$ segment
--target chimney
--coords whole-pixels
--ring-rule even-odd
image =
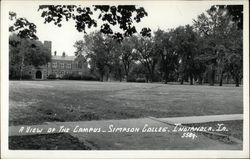
[[[65,57],[66,53],[65,55],[65,51],[64,53],[63,51],[62,56]]]
[[[57,52],[55,50],[54,52],[54,56],[56,56]]]

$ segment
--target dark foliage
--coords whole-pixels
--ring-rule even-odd
[[[65,75],[60,79],[73,80],[78,80],[93,81],[99,81],[99,78],[95,77],[91,75],[85,75],[71,74],[67,74]]]
[[[30,22],[25,18],[16,18],[16,13],[12,12],[9,12],[9,19],[12,21],[14,21],[14,24],[9,27],[9,32],[15,32],[18,34],[16,35],[20,37],[21,38],[27,39],[31,39],[35,40],[39,38],[35,35],[36,33],[36,25],[34,23]]]
[[[55,74],[51,74],[46,78],[49,79],[56,79],[56,75]]]
[[[56,25],[60,27],[62,26],[62,22],[65,18],[66,22],[70,19],[74,20],[76,29],[80,32],[86,32],[86,30],[93,27],[97,27],[97,19],[94,19],[93,16],[94,12],[98,12],[98,17],[103,23],[100,27],[100,32],[110,35],[116,39],[121,40],[125,37],[130,36],[137,32],[136,27],[135,29],[134,23],[139,23],[143,17],[147,16],[147,13],[143,7],[138,7],[134,5],[120,5],[116,6],[104,5],[95,5],[91,7],[78,6],[74,5],[40,5],[38,10],[43,10],[41,15],[44,19],[44,23],[49,23],[53,22]],[[141,33],[145,36],[150,35],[150,29],[144,28]],[[117,26],[122,30],[114,33],[112,26]]]
[[[219,6],[220,9],[227,9],[229,13],[233,16],[233,21],[237,22],[238,28],[242,30],[243,28],[243,5],[216,5]],[[211,10],[215,10],[215,6],[213,6],[209,9]]]

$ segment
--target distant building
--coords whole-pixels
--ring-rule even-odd
[[[50,62],[46,65],[41,66],[37,67],[31,66],[26,66],[24,70],[26,70],[23,72],[27,75],[30,75],[32,79],[47,79],[49,75],[53,75],[57,77],[57,78],[61,78],[65,75],[83,75],[88,73],[88,65],[86,60],[84,56],[83,55],[75,56],[67,56],[64,51],[61,56],[58,56],[56,51],[55,51],[51,58],[51,62]],[[44,46],[48,48],[50,51],[51,52],[52,45],[51,41],[44,41]]]

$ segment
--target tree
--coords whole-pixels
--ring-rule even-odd
[[[156,64],[157,64],[158,60],[157,52],[154,49],[154,44],[152,38],[146,37],[139,37],[137,38],[133,38],[133,42],[135,45],[135,51],[137,58],[144,66],[147,70],[148,75],[149,73],[150,78],[150,82],[153,82],[154,80],[154,76]],[[146,76],[147,78],[147,75]]]
[[[198,52],[198,48],[197,44],[198,42],[196,33],[193,31],[193,27],[189,25],[184,26],[186,27],[181,26],[177,28],[173,31],[173,40],[175,44],[175,51],[177,52],[179,60],[179,74],[181,78],[181,84],[182,84],[185,77],[189,77],[190,81],[190,85],[193,85],[193,81],[200,72],[199,73],[199,69],[197,69],[197,66],[199,66],[195,58]]]
[[[154,43],[154,49],[157,53],[160,59],[159,62],[160,68],[159,66],[161,73],[162,71],[162,75],[164,74],[165,79],[165,83],[166,85],[169,80],[169,75],[175,71],[175,69],[177,66],[178,59],[177,52],[175,52],[174,47],[175,43],[174,45],[172,31],[166,32],[162,30],[158,29],[154,34],[154,39],[153,37]]]
[[[121,54],[121,59],[123,66],[126,77],[126,81],[128,82],[130,69],[131,68],[131,64],[136,58],[135,51],[134,53],[135,49],[134,51],[135,47],[135,44],[133,42],[134,40],[132,39],[138,38],[134,36],[132,37],[127,38],[122,41],[121,46],[120,52]]]
[[[140,63],[132,63],[131,66],[131,70],[130,77],[129,81],[134,82],[136,82],[136,79],[144,79],[147,72],[147,71],[144,65]]]
[[[93,33],[84,36],[84,40],[77,41],[74,46],[76,47],[77,51],[76,50],[76,55],[83,54],[81,53],[86,52],[86,56],[89,60],[90,66],[92,71],[97,71],[100,77],[101,82],[102,81],[104,80],[104,76],[106,75],[108,81],[110,78],[111,72],[114,71],[115,64],[117,66],[120,56],[118,49],[120,44],[115,40],[109,36],[104,35],[100,32],[91,32]]]
[[[18,37],[25,39],[31,39],[36,40],[39,38],[35,35],[36,31],[36,25],[34,23],[30,22],[25,18],[21,17],[22,18],[17,18],[15,12],[9,12],[9,18],[13,23],[13,24],[9,26],[9,32],[14,33],[16,33]]]
[[[86,32],[87,28],[97,27],[98,21],[94,18],[94,13],[98,14],[98,18],[102,23],[99,30],[100,32],[111,36],[119,40],[123,40],[123,38],[131,35],[137,32],[136,27],[135,29],[134,23],[139,23],[143,17],[148,15],[144,8],[133,5],[120,5],[116,6],[104,5],[95,5],[91,7],[86,7],[78,5],[40,5],[39,8],[42,12],[41,16],[45,19],[44,23],[48,23],[52,22],[59,27],[62,26],[62,22],[64,19],[67,21],[71,19],[75,21],[75,25],[76,29],[80,32]],[[143,35],[149,35],[150,29],[144,27],[140,33]],[[114,31],[115,26],[119,27],[121,31]]]
[[[218,6],[214,6],[209,10],[207,10],[206,14],[202,14],[198,16],[198,19],[194,21],[194,26],[199,34],[206,42],[204,46],[202,55],[201,56],[206,62],[210,67],[211,76],[210,85],[214,85],[214,78],[215,70],[219,71],[220,77],[220,85],[222,85],[222,80],[224,72],[225,74],[226,61],[229,61],[225,58],[232,56],[230,56],[233,52],[228,49],[230,47],[229,45],[235,36],[231,36],[236,32],[237,28],[238,22],[237,23],[234,21],[232,16],[227,9],[224,9]],[[240,60],[241,59],[239,59],[235,61],[239,62],[237,66],[241,65]],[[238,39],[242,39],[239,37],[242,37],[242,33],[241,33],[239,34],[238,35]],[[236,45],[232,46],[236,47]],[[236,57],[240,58],[240,56]],[[238,70],[239,72],[242,70]],[[241,54],[240,51],[239,54]],[[236,49],[231,49],[234,50]],[[236,74],[238,73],[233,73]],[[236,77],[235,80],[237,79]]]
[[[37,67],[48,63],[51,59],[51,54],[49,49],[44,46],[41,42],[33,40],[27,39],[23,39],[16,35],[17,34],[12,34],[9,38],[9,72],[10,78],[17,78],[19,77],[21,79],[23,75],[23,70],[24,66],[28,66],[31,65],[35,67]]]
[[[231,28],[230,33],[227,38],[228,42],[225,49],[226,51],[225,66],[225,70],[230,73],[233,78],[235,81],[236,87],[239,87],[240,81],[243,77],[243,35],[242,37],[243,33],[242,30],[237,29],[236,23],[235,25],[234,23],[234,27]]]
[[[9,31],[11,34],[9,38],[9,73],[11,78],[15,78],[19,77],[21,79],[23,75],[23,70],[24,66],[31,65],[38,67],[36,66],[47,64],[51,59],[50,51],[46,48],[45,48],[41,42],[37,41],[35,41],[39,38],[35,35],[36,31],[36,26],[34,23],[30,22],[25,18],[18,18],[16,17],[16,13],[12,12],[9,12],[9,18],[13,23],[9,27]]]
[[[232,19],[236,24],[237,22],[237,25],[238,29],[243,30],[243,5],[215,5],[217,6],[213,6],[209,9],[212,10],[216,10],[216,7],[219,7],[219,9],[226,10],[227,10],[230,15],[232,15]]]

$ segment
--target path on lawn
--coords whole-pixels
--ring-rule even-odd
[[[154,120],[156,120],[172,124],[180,123],[183,124],[202,123],[210,122],[221,121],[239,120],[243,120],[243,114],[226,114],[224,115],[214,115],[200,116],[196,116],[180,117],[162,118],[158,118],[150,117]]]
[[[163,149],[172,150],[196,150],[200,149],[211,150],[238,150],[242,149],[242,142],[238,140],[230,143],[221,141],[221,136],[214,135],[212,139],[203,133],[194,132],[196,136],[194,139],[190,138],[182,138],[184,132],[179,132],[173,131],[175,127],[174,123],[199,123],[219,121],[239,120],[243,120],[243,114],[231,114],[229,115],[198,116],[173,118],[156,118],[152,117],[136,119],[112,120],[65,122],[48,122],[43,125],[23,126],[22,125],[18,126],[10,126],[9,131],[9,136],[16,136],[38,134],[33,132],[26,133],[27,127],[43,129],[43,130],[40,134],[48,134],[47,130],[50,128],[54,128],[57,130],[52,133],[60,133],[58,130],[62,127],[69,130],[68,133],[77,138],[85,144],[93,149],[112,150],[124,150],[128,149],[133,150],[145,150],[149,149],[154,150],[165,150]],[[139,132],[119,132],[123,127],[132,130],[138,128]],[[158,130],[166,128],[166,132],[161,131],[159,132],[145,132],[142,130]],[[99,131],[101,132],[80,132],[85,128]],[[23,132],[18,132],[23,128]],[[118,132],[111,132],[116,131]]]

